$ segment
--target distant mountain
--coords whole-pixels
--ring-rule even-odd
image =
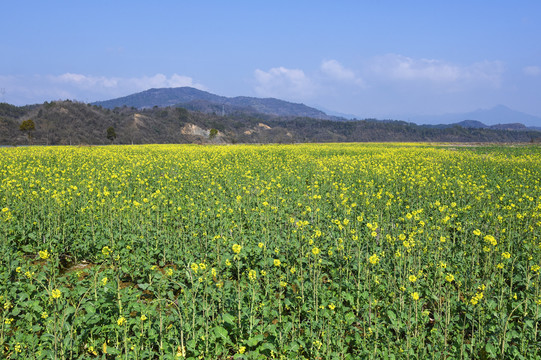
[[[466,120],[455,123],[449,124],[427,125],[420,125],[426,127],[444,129],[459,126],[466,129],[490,129],[495,130],[518,131],[528,131],[532,130],[537,131],[541,130],[541,128],[535,127],[527,127],[521,123],[513,123],[505,124],[487,125],[479,121],[475,120]]]
[[[156,107],[184,107],[191,110],[205,112],[205,113],[230,114],[236,112],[242,112],[247,113],[251,112],[277,116],[293,116],[308,117],[318,119],[334,119],[334,117],[328,115],[322,111],[302,104],[293,103],[273,98],[261,98],[238,96],[240,97],[226,97],[217,95],[204,91],[189,87],[181,87],[177,88],[165,88],[151,89],[124,97],[103,101],[95,102],[91,104],[110,109],[123,106],[132,107],[139,109],[146,109]]]
[[[451,125],[456,126],[460,126],[466,128],[487,128],[489,127],[485,124],[479,121],[475,120],[464,120],[462,121]]]
[[[499,105],[489,109],[479,109],[472,112],[447,114],[442,115],[422,116],[411,116],[405,117],[410,121],[412,121],[418,124],[449,124],[458,123],[466,120],[482,122],[487,125],[510,124],[516,124],[518,123],[526,125],[528,127],[541,127],[541,117],[539,117],[513,110],[503,105]]]
[[[348,120],[358,119],[362,118],[358,116],[353,114],[346,113],[335,111],[318,105],[314,105],[312,106],[324,112],[328,115],[338,118],[340,120]]]

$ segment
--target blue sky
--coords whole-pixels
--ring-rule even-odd
[[[502,104],[533,115],[541,115],[541,1],[535,1],[302,1],[73,1],[22,1],[5,1],[2,6],[0,73],[0,101],[20,105],[67,98],[87,102],[110,99],[155,87],[193,86],[219,95],[273,97],[364,117],[390,118],[398,116],[463,112]]]

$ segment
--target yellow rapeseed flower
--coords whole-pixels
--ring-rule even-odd
[[[312,254],[316,256],[320,253],[320,249],[316,247],[313,247],[312,250]]]
[[[232,247],[233,252],[237,254],[239,254],[242,248],[242,246],[238,244],[234,244]]]
[[[411,297],[412,297],[414,301],[418,301],[420,297],[418,293],[419,292],[413,292],[412,294],[411,292]]]
[[[51,292],[51,294],[52,298],[56,299],[60,298],[62,294],[61,291],[62,290],[57,289],[53,289]]]
[[[108,246],[104,246],[102,249],[102,251],[101,251],[104,256],[108,256],[111,252],[111,250]]]
[[[470,303],[473,305],[479,304],[478,303],[483,297],[483,292],[478,292],[470,299]]]
[[[380,260],[380,259],[377,254],[373,254],[373,255],[369,257],[369,261],[371,264],[376,265]]]
[[[497,244],[497,242],[495,238],[491,235],[486,235],[484,238],[485,241],[489,243],[493,246],[496,246]]]
[[[257,277],[257,272],[254,270],[250,270],[248,274],[248,277],[250,281],[255,281]]]
[[[412,283],[417,281],[417,277],[414,275],[410,275],[408,279],[409,279],[410,283],[411,281]]]
[[[279,267],[281,265],[281,261],[278,259],[274,259],[273,264],[275,265],[273,266]]]

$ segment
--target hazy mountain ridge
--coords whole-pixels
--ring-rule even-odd
[[[347,121],[353,116],[334,112],[322,110],[302,104],[295,103],[273,98],[260,98],[243,96],[231,97],[222,96],[190,87],[179,87],[177,88],[163,88],[153,89],[114,99],[91,103],[105,108],[112,109],[125,106],[143,109],[155,107],[183,107],[193,111],[198,111],[209,114],[230,115],[237,113],[252,114],[263,114],[275,116],[289,116],[308,117],[316,119]],[[538,130],[541,126],[541,118],[513,110],[503,105],[499,105],[489,109],[479,109],[471,112],[426,116],[414,116],[398,117],[418,124],[443,128],[451,126],[461,126],[467,128],[487,128],[509,130]]]
[[[259,98],[242,96],[234,97],[228,97],[217,95],[204,91],[189,87],[180,87],[178,88],[169,88],[151,89],[124,97],[103,101],[94,102],[92,105],[96,105],[111,109],[124,106],[142,109],[156,107],[166,107],[171,106],[184,107],[203,112],[214,112],[222,114],[230,114],[234,112],[253,112],[277,116],[302,116],[320,119],[326,119],[330,120],[335,118],[317,109],[309,107],[303,104],[293,103],[273,98]],[[210,108],[213,111],[205,111]]]
[[[513,124],[522,124],[528,127],[541,127],[541,117],[539,117],[511,109],[503,105],[498,105],[489,109],[479,109],[471,112],[446,114],[440,115],[405,116],[400,117],[419,124],[430,125],[453,124],[459,124],[464,121],[477,121],[487,125],[488,126]]]
[[[541,129],[533,127],[528,127],[521,123],[495,124],[497,125],[487,125],[482,122],[475,120],[464,120],[459,122],[450,124],[426,125],[420,125],[433,128],[438,128],[442,129],[457,126],[470,129],[492,129],[497,130],[520,131],[530,131],[532,130],[537,131],[541,130]]]

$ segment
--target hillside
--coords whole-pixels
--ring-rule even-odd
[[[278,116],[295,116],[310,117],[318,119],[333,119],[334,117],[328,115],[321,111],[302,104],[293,103],[273,98],[261,98],[238,96],[240,97],[226,97],[217,95],[204,91],[189,87],[181,87],[177,88],[170,88],[150,89],[145,91],[120,98],[92,103],[92,104],[110,109],[126,106],[138,109],[143,109],[156,107],[183,107],[203,112],[210,113],[214,112],[227,115],[236,112],[250,112]]]
[[[289,143],[312,142],[420,141],[441,142],[541,142],[541,131],[515,131],[481,128],[466,128],[459,126],[443,128],[426,127],[400,121],[361,120],[357,121],[336,121],[290,116],[273,116],[264,114],[236,112],[224,116],[214,113],[205,113],[177,107],[139,109],[128,107],[108,109],[99,106],[69,101],[59,101],[30,106],[18,107],[7,104],[0,104],[0,145],[60,145],[97,144],[194,143],[202,144],[207,143],[224,144],[229,143]],[[23,132],[19,128],[22,122],[30,119],[35,123],[35,130]],[[108,127],[113,127],[117,137],[111,142],[107,137]]]

